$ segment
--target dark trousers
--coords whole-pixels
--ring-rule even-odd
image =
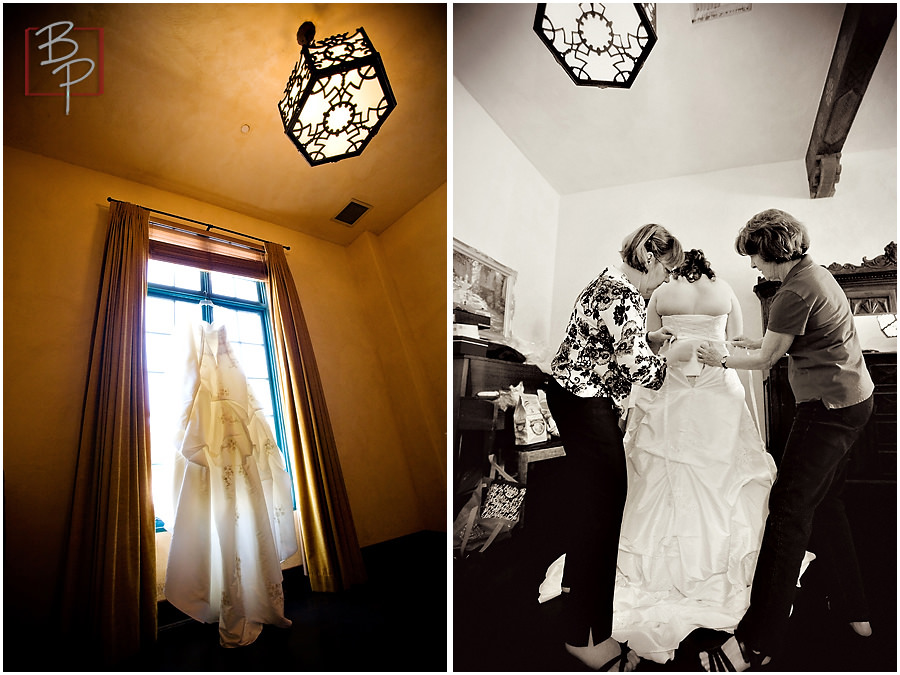
[[[590,629],[595,645],[611,636],[618,545],[622,516],[627,490],[627,472],[618,413],[609,398],[582,398],[571,394],[551,379],[547,394],[549,408],[558,426],[565,451],[564,481],[559,487],[559,497],[564,505],[563,516],[566,559],[562,586],[571,589],[564,597],[565,641],[574,646],[586,646]]]
[[[736,632],[739,638],[753,649],[767,655],[777,655],[787,627],[802,561],[806,550],[812,550],[818,557],[811,565],[825,566],[829,580],[835,585],[834,595],[848,621],[867,620],[866,601],[852,537],[841,497],[850,456],[850,448],[859,437],[872,412],[873,402],[871,398],[848,408],[828,409],[819,401],[799,403],[769,500],[769,513],[754,576],[750,605]]]

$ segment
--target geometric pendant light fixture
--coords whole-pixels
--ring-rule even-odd
[[[630,88],[657,40],[655,3],[592,3],[570,4],[549,3],[538,4],[533,29],[576,85],[618,88]]]
[[[297,40],[301,47],[301,55],[287,82],[283,97],[278,106],[286,134],[312,166],[333,162],[360,155],[397,104],[380,57],[362,27],[352,34],[339,34],[314,43],[315,25],[306,21],[297,32]]]

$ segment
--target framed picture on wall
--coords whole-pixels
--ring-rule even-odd
[[[490,328],[482,329],[479,333],[481,338],[489,340],[509,336],[513,309],[513,289],[517,272],[481,252],[454,238],[453,243],[453,307],[475,314],[490,317]]]

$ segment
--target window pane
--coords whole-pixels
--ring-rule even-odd
[[[178,265],[175,265],[176,269],[175,282],[175,287],[191,290],[199,290],[201,286],[201,271],[196,268]]]
[[[239,339],[239,329],[236,311],[232,309],[218,306],[213,306],[213,322],[224,325],[226,329],[226,333],[228,340],[232,343]]]
[[[171,367],[172,335],[168,334],[150,333],[148,332],[146,336],[147,360],[148,369],[149,373],[165,375]]]
[[[150,400],[150,423],[152,443],[151,447],[154,464],[161,463],[175,458],[171,451],[175,431],[174,426],[183,411],[178,409],[180,405],[180,399],[178,389],[178,383],[172,376],[172,372],[164,373],[151,373],[149,378]]]
[[[259,312],[235,310],[216,306],[214,310],[213,317],[215,322],[223,324],[226,328],[228,339],[232,344],[245,343],[263,345],[262,318]]]
[[[242,343],[232,343],[237,353],[238,359],[247,378],[255,378],[268,379],[268,370],[266,354],[264,348],[261,346]]]
[[[150,259],[148,263],[148,283],[191,290],[201,290],[201,269]]]
[[[190,326],[193,322],[202,320],[202,308],[198,303],[194,303],[183,301],[175,302],[175,324],[177,327],[186,326]]]
[[[148,261],[148,283],[169,286],[174,286],[174,265],[152,259]]]
[[[238,336],[241,342],[260,345],[264,344],[262,318],[258,313],[241,312],[237,314],[237,320]]]
[[[175,318],[174,301],[166,298],[148,297],[146,304],[146,312],[145,319],[147,332],[167,334],[171,333],[173,329]]]
[[[151,450],[153,498],[156,515],[170,528],[174,518],[173,485],[171,472],[177,451],[174,441],[177,424],[181,416],[184,355],[187,349],[188,332],[186,328],[192,319],[200,319],[200,307],[195,302],[156,297],[148,297],[148,317],[146,338],[148,370],[150,444]]]
[[[265,416],[270,429],[274,431],[276,428],[276,424],[274,416],[270,414]],[[289,461],[288,461],[286,452],[284,448],[278,448],[281,450],[282,454],[285,459],[285,463],[289,465]]]
[[[271,414],[271,399],[267,353],[264,346],[262,317],[259,312],[234,310],[228,308],[214,307],[214,320],[225,326],[228,339],[233,349],[237,360],[251,384],[254,394],[267,414]]]
[[[174,519],[174,501],[172,471],[177,451],[175,444],[175,425],[182,411],[178,409],[180,402],[179,393],[171,373],[152,373],[149,378],[150,400],[150,439],[152,463],[152,487],[155,515],[162,520],[170,530]]]
[[[249,279],[199,270],[194,268],[151,260],[148,272],[151,283],[193,292],[193,299],[163,297],[165,290],[152,291],[146,302],[146,340],[149,375],[151,448],[153,467],[153,494],[157,515],[170,526],[174,511],[171,467],[178,450],[174,441],[177,424],[181,418],[184,358],[187,348],[187,328],[202,319],[202,307],[199,303],[206,295],[205,287],[214,294],[232,298],[237,305],[247,300],[247,309],[213,305],[212,321],[225,327],[229,341],[264,416],[277,437],[269,372],[264,316],[257,306],[266,299],[258,292],[257,282]]]
[[[216,272],[210,272],[211,293],[219,295],[254,301],[258,301],[259,297],[257,287],[257,281],[248,278]]]
[[[165,395],[168,388],[167,377],[165,373],[151,372],[149,375],[149,384],[148,384],[150,395],[149,401],[150,405],[150,422],[151,428],[159,426],[160,422],[164,421],[167,417],[165,413],[170,404]]]
[[[268,379],[260,378],[248,378],[251,389],[257,401],[265,416],[270,417],[272,414],[272,405],[270,385]],[[275,425],[269,420],[273,430]]]

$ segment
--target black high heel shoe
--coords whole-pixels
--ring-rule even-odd
[[[763,654],[752,650],[738,640],[735,636],[731,636],[720,646],[705,650],[700,655],[701,666],[708,672],[740,672],[750,669],[757,669],[769,663],[771,659]]]
[[[595,669],[587,664],[567,649],[565,650],[570,662],[577,662],[580,666],[580,670],[584,671],[601,672],[625,672],[628,664],[628,655],[632,650],[625,644],[619,643],[620,649],[620,653],[607,661],[602,665]]]

